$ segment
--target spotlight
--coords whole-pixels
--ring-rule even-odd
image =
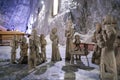
[[[42,4],[44,4],[44,1],[42,0],[41,3]]]

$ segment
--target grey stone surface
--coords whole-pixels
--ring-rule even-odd
[[[3,80],[11,80],[9,79],[16,80],[99,80],[99,70],[97,68],[90,66],[92,67],[88,67],[86,66],[82,63],[78,63],[78,65],[70,65],[69,62],[61,61],[54,63],[55,62],[50,62],[48,58],[48,62],[45,63],[38,66],[37,67],[37,68],[30,72],[28,70],[28,66],[26,65],[16,64],[12,64],[14,65],[7,63],[9,62],[4,62],[0,63],[0,79]]]
[[[70,62],[66,62],[64,59],[65,59],[65,46],[59,46],[60,50],[60,53],[63,59],[64,60],[57,62],[53,62],[49,61],[51,60],[51,44],[49,45],[47,45],[47,50],[46,48],[47,52],[46,51],[47,55],[47,62],[40,65],[36,67],[33,71],[29,72],[28,69],[28,65],[16,64],[10,64],[9,62],[10,56],[10,52],[11,48],[8,46],[0,46],[0,80],[37,80],[35,79],[44,80],[99,80],[99,67],[91,63],[91,59],[92,53],[91,51],[90,54],[88,56],[90,64],[90,67],[87,66],[87,62],[85,56],[82,56],[82,62],[77,61],[74,65],[71,65]],[[17,58],[19,58],[19,50],[18,48],[17,54]]]

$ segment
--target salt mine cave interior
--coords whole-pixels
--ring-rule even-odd
[[[0,80],[120,80],[120,62],[119,60],[120,52],[120,0],[0,0]]]

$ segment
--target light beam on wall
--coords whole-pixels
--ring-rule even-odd
[[[44,1],[41,1],[41,4],[44,4]]]
[[[59,0],[53,0],[53,16],[58,14],[58,7],[59,9],[58,5],[59,7],[58,1]]]

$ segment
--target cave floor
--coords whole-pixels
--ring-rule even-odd
[[[48,51],[52,49],[47,48],[47,50],[49,53],[47,53],[47,62],[43,63],[44,64],[39,65],[34,69],[30,71],[28,71],[28,65],[22,64],[11,64],[9,63],[10,53],[9,54],[10,50],[10,47],[8,46],[3,46],[1,47],[0,45],[0,57],[1,55],[0,60],[0,80],[99,80],[99,67],[91,63],[91,57],[92,53],[91,51],[89,55],[88,55],[90,66],[90,67],[87,66],[87,62],[85,57],[83,56],[81,57],[82,61],[83,62],[77,61],[75,61],[74,64],[70,64],[70,62],[69,61],[65,61],[63,53],[61,53],[62,59],[63,57],[62,61],[55,62],[51,62],[50,58],[51,54],[48,54],[52,52]],[[61,52],[65,49],[62,47],[60,47],[60,52]],[[19,57],[19,55],[16,56]],[[4,60],[1,59],[3,58]]]
[[[47,62],[42,64],[38,66],[34,69],[30,71],[28,71],[28,66],[24,64],[10,64],[10,63],[6,61],[7,62],[1,62],[0,65],[0,80],[99,80],[99,69],[90,66],[90,67],[87,66],[83,63],[79,61],[78,60],[76,64],[71,64],[67,61],[63,60],[58,62],[51,62],[49,59]]]

